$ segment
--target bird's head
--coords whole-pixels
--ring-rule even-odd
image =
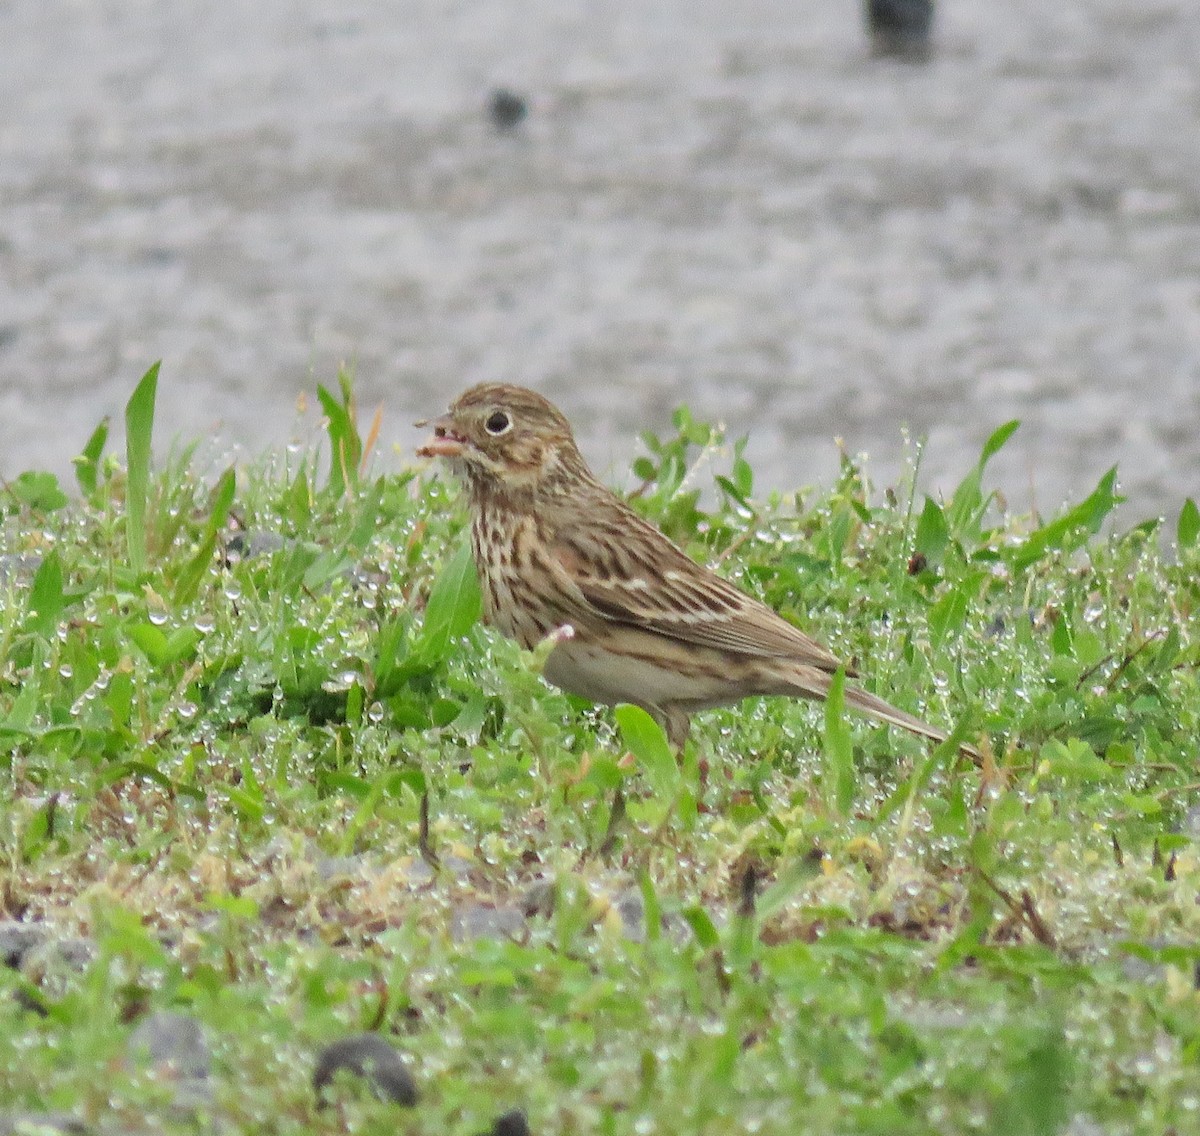
[[[565,475],[587,473],[567,420],[551,402],[532,390],[505,384],[487,383],[472,387],[456,398],[445,415],[416,425],[433,427],[433,434],[417,452],[419,456],[447,458],[453,470],[474,486],[487,484],[513,492],[532,491],[547,487]]]

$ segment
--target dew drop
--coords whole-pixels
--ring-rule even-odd
[[[322,684],[322,689],[331,693],[337,693],[348,690],[361,679],[358,672],[351,670],[344,670]]]

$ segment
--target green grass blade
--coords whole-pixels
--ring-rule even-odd
[[[339,379],[341,402],[324,386],[318,386],[318,399],[326,418],[328,435],[331,448],[328,489],[337,496],[357,488],[360,462],[363,452],[363,442],[357,427],[356,412],[351,379],[345,372],[340,372]]]
[[[1005,423],[993,431],[983,446],[977,468],[982,472],[992,457],[999,452],[1021,425],[1020,420],[1014,419]]]
[[[845,718],[844,709],[845,672],[840,668],[833,677],[825,705],[824,747],[827,765],[827,802],[833,811],[844,817],[850,813],[856,794],[856,775],[850,731]]]
[[[1049,551],[1068,552],[1082,546],[1089,537],[1097,533],[1111,512],[1124,498],[1116,493],[1117,468],[1114,466],[1102,477],[1095,490],[1083,501],[1032,533],[1016,551],[1013,564],[1014,570],[1021,572],[1035,563]]]
[[[1200,534],[1200,512],[1194,499],[1188,498],[1181,509],[1177,524],[1176,533],[1177,544],[1180,550],[1194,547]]]
[[[235,468],[231,467],[222,474],[212,492],[210,509],[201,544],[195,553],[184,566],[177,580],[173,598],[177,607],[191,602],[197,594],[204,575],[212,561],[219,533],[227,518],[233,503],[236,486]]]
[[[378,478],[364,495],[359,511],[347,539],[347,547],[358,552],[363,552],[374,537],[377,529],[377,519],[384,489],[384,482],[382,478]]]
[[[100,422],[90,436],[79,455],[73,459],[77,482],[82,493],[87,497],[93,496],[97,489],[99,462],[108,437],[110,421],[106,415]]]
[[[127,472],[126,527],[129,564],[136,577],[144,572],[146,561],[146,517],[151,457],[151,443],[157,384],[160,364],[156,362],[145,374],[127,403],[125,415],[126,426]]]

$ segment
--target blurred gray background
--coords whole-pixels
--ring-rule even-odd
[[[420,438],[410,419],[439,410],[462,386],[489,377],[532,384],[564,405],[598,471],[621,482],[642,428],[665,430],[677,402],[749,434],[761,488],[831,481],[840,437],[883,485],[898,475],[904,433],[927,438],[925,485],[952,488],[994,425],[1016,416],[1025,424],[993,468],[1012,508],[1052,510],[1120,463],[1130,523],[1200,492],[1200,6],[1193,0],[941,0],[931,60],[922,66],[870,57],[858,0],[654,0],[511,0],[366,0],[206,5],[172,0],[0,0],[0,475],[35,466],[64,472],[101,415],[116,415],[147,365],[162,357],[157,439],[210,433],[251,455],[313,428],[296,420],[296,397],[352,363],[363,409],[385,403],[383,443],[402,463]],[[494,128],[485,105],[497,85],[528,97],[529,118],[510,133]]]

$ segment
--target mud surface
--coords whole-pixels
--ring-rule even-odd
[[[879,482],[896,476],[904,426],[929,440],[923,468],[929,485],[948,487],[970,466],[990,428],[1013,416],[1025,423],[995,468],[1013,507],[1051,509],[1120,463],[1130,523],[1200,490],[1200,8],[1193,0],[942,1],[933,58],[924,67],[869,57],[858,4],[691,0],[563,5],[556,0],[194,5],[172,0],[0,1],[0,474],[38,465],[64,472],[101,414],[115,414],[150,361],[163,358],[158,438],[210,432],[255,451],[293,434],[296,396],[353,362],[363,406],[385,401],[384,440],[409,456],[419,436],[407,424],[474,380],[500,377],[536,386],[564,405],[595,465],[620,480],[641,428],[665,429],[678,401],[753,436],[749,452],[764,486],[830,481],[837,468],[836,436],[870,455]],[[514,131],[496,130],[484,110],[499,84],[527,95],[530,114]]]

